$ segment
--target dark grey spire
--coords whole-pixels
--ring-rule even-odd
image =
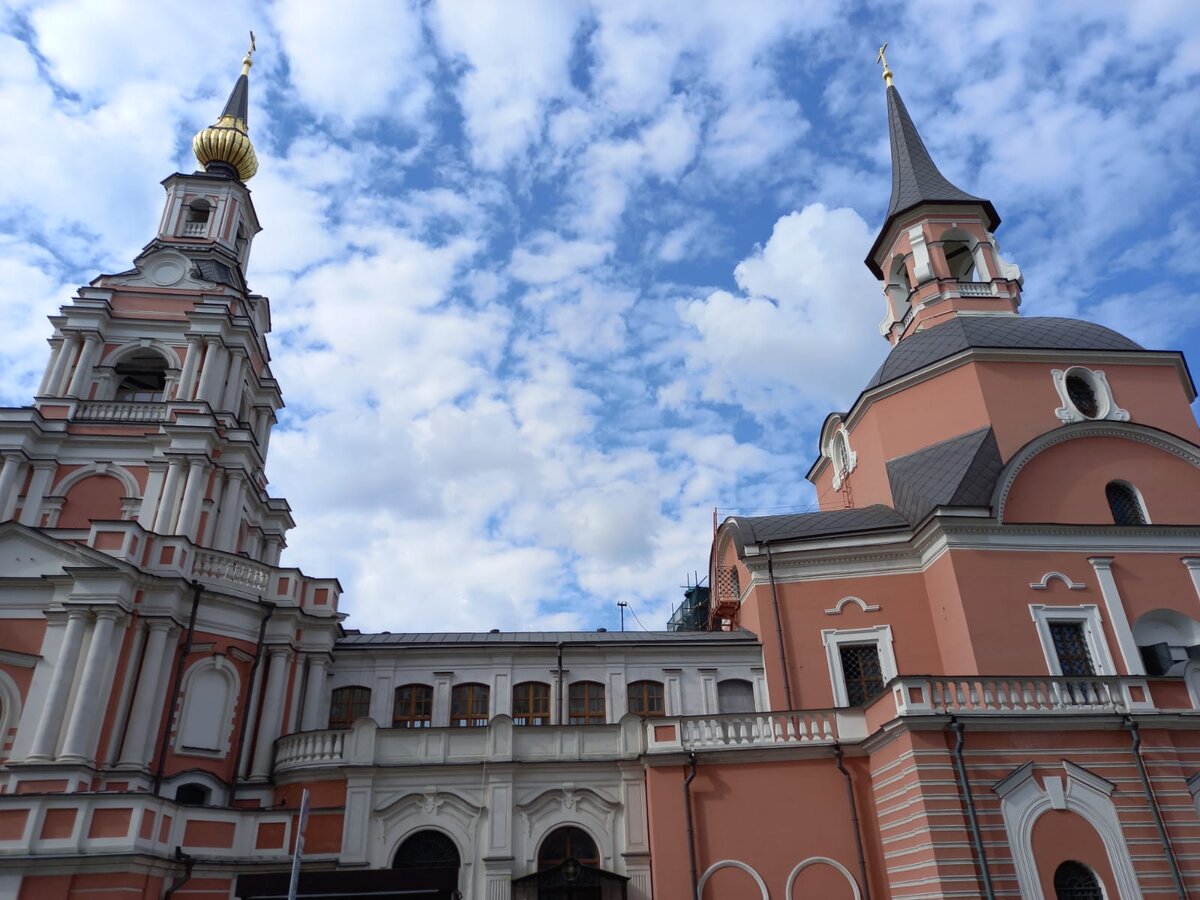
[[[238,78],[222,112],[221,117],[231,116],[235,119],[239,119],[244,123],[248,124],[248,75],[243,72]]]
[[[988,229],[993,230],[1000,224],[1000,218],[990,201],[969,194],[954,185],[943,176],[930,156],[896,88],[890,84],[886,88],[892,164],[892,191],[885,221],[866,261],[868,266],[878,278],[884,277],[874,258],[880,247],[880,243],[896,217],[922,204],[966,204],[982,206],[988,218]]]

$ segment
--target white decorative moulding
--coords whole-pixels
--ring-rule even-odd
[[[1056,417],[1065,424],[1080,422],[1106,420],[1126,422],[1131,418],[1128,411],[1118,406],[1114,398],[1105,374],[1103,370],[1093,370],[1078,366],[1065,369],[1053,369],[1051,372],[1054,385],[1059,396],[1061,405],[1055,410]],[[1069,395],[1067,381],[1070,377],[1078,377],[1086,383],[1094,395],[1096,406],[1095,414],[1089,415],[1076,406]]]

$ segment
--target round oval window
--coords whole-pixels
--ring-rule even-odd
[[[1090,380],[1079,374],[1072,373],[1067,375],[1065,380],[1068,397],[1080,414],[1090,419],[1096,418],[1099,414],[1099,403],[1096,392]]]

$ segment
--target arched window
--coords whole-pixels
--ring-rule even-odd
[[[750,681],[742,679],[724,679],[717,684],[718,708],[720,713],[746,713],[755,711],[755,706],[753,686]]]
[[[163,400],[167,368],[167,362],[156,351],[140,350],[126,357],[114,367],[118,379],[115,399],[119,401],[136,402],[157,402]]]
[[[490,692],[488,685],[468,683],[454,686],[452,691],[450,725],[457,727],[482,727],[488,725]]]
[[[423,873],[428,887],[450,891],[456,890],[458,886],[458,872],[460,864],[460,856],[457,846],[446,834],[432,830],[421,830],[405,839],[398,849],[393,862],[393,869],[419,870]]]
[[[211,213],[211,205],[206,199],[198,198],[190,202],[187,208],[186,221],[188,224],[207,223]]]
[[[1147,513],[1139,495],[1135,488],[1127,482],[1121,481],[1112,481],[1107,484],[1105,490],[1109,506],[1113,517],[1114,523],[1120,526],[1143,526],[1149,524]]]
[[[975,281],[976,266],[971,246],[966,241],[958,240],[950,240],[944,242],[942,246],[950,277],[960,281]]]
[[[664,696],[664,688],[661,682],[650,680],[631,682],[627,688],[628,711],[633,714],[644,717],[660,717],[665,715]]]
[[[395,694],[392,726],[396,728],[427,728],[431,726],[431,719],[433,690],[431,686],[423,684],[408,684],[396,688]]]
[[[600,864],[600,856],[595,842],[583,829],[573,826],[565,826],[556,829],[547,835],[538,851],[537,868],[541,871],[555,867],[570,859],[586,865],[598,868]]]
[[[550,724],[550,685],[540,682],[523,682],[514,686],[512,712],[514,724],[520,726],[540,726]]]
[[[191,782],[178,785],[175,795],[175,801],[181,805],[190,806],[204,806],[209,804],[211,796],[210,788],[200,783]]]
[[[1096,876],[1087,866],[1075,861],[1066,861],[1059,865],[1054,874],[1054,886],[1056,900],[1103,900],[1103,892]]]
[[[1065,377],[1065,384],[1068,396],[1071,402],[1081,415],[1089,419],[1094,419],[1099,415],[1100,405],[1095,388],[1089,379],[1080,374],[1081,370],[1070,370]]]
[[[235,705],[239,694],[239,680],[236,668],[223,657],[215,655],[193,665],[185,675],[182,686],[182,701],[175,750],[185,753],[199,751],[201,755],[221,753],[228,749],[233,725]]]
[[[569,687],[568,722],[572,725],[603,725],[606,720],[606,710],[604,684],[597,682],[581,681],[572,683]]]
[[[349,729],[357,719],[369,716],[371,693],[369,688],[361,686],[347,686],[332,690],[328,728],[333,729]]]

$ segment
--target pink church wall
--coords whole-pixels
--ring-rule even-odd
[[[1049,810],[1041,815],[1034,824],[1032,842],[1034,855],[1043,892],[1046,897],[1055,897],[1054,874],[1061,862],[1072,860],[1082,863],[1092,870],[1101,882],[1106,896],[1117,897],[1116,884],[1102,839],[1091,824],[1074,812],[1063,810]]]
[[[121,502],[125,494],[124,486],[116,479],[102,474],[83,478],[68,490],[64,504],[58,519],[58,528],[87,528],[92,520],[121,520]]]

